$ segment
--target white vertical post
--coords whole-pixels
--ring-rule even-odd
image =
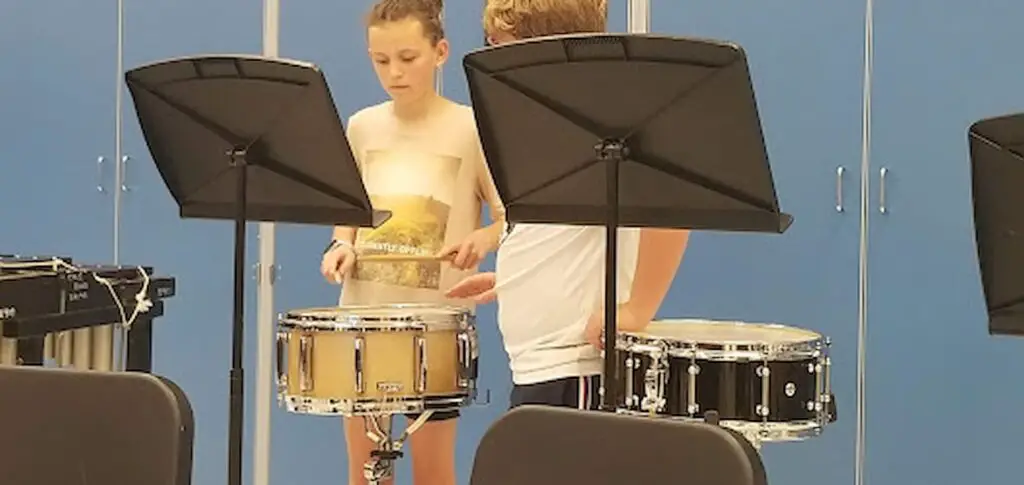
[[[627,21],[629,33],[646,33],[650,32],[650,0],[629,0],[628,4]]]
[[[870,169],[872,104],[873,40],[873,0],[865,0],[864,43],[862,109],[862,144],[860,184],[860,228],[858,278],[858,318],[856,404],[855,467],[854,485],[863,485],[865,481],[866,435],[865,421],[866,405],[866,351],[868,324],[868,259],[869,231]]]
[[[113,248],[113,265],[120,265],[120,236],[121,200],[123,180],[122,152],[123,116],[123,88],[124,68],[123,63],[124,57],[123,53],[124,39],[124,0],[117,0],[117,31],[116,58],[115,125],[114,129],[115,141],[115,158],[114,162],[115,172],[114,199]]]
[[[270,460],[271,408],[274,399],[272,386],[275,382],[273,365],[275,345],[274,308],[274,281],[276,273],[275,252],[275,223],[260,223],[258,236],[259,242],[259,259],[257,279],[257,359],[255,381],[255,406],[253,464],[253,485],[269,485]],[[269,57],[279,57],[279,22],[280,0],[264,0],[263,23],[263,55]]]
[[[124,55],[124,19],[125,9],[124,0],[117,0],[116,62],[115,85],[114,167],[115,171],[113,237],[112,265],[120,265],[120,233],[124,182],[123,125]],[[120,325],[104,325],[96,327],[81,329],[65,333],[63,338],[82,340],[80,363],[88,369],[107,371],[115,370],[124,371],[126,362],[127,330]],[[123,356],[118,367],[114,368],[114,354],[116,346],[116,339],[120,341],[119,355]],[[50,340],[55,342],[57,333]]]

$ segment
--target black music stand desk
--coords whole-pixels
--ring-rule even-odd
[[[635,34],[576,34],[539,38],[473,51],[463,61],[485,155],[510,222],[598,225],[613,229],[622,226],[783,233],[793,219],[779,210],[745,55],[738,45],[711,41]],[[614,389],[617,381],[614,348],[616,300],[617,230],[607,230],[605,297],[605,389]],[[611,408],[611,392],[603,393],[603,408]]]
[[[202,56],[167,60],[133,69],[125,75],[146,143],[158,170],[184,218],[227,219],[235,222],[233,336],[228,471],[230,485],[241,485],[243,388],[242,351],[246,221],[256,221],[375,227],[388,220],[388,211],[373,211],[322,71],[310,63],[242,55],[238,56]]]
[[[137,373],[84,371],[43,367],[0,366],[0,386],[4,397],[0,399],[0,480],[5,485],[59,485],[82,484],[125,485],[187,485],[191,483],[194,426],[191,406],[185,394],[170,380],[149,374]]]
[[[968,134],[971,168],[975,233],[980,273],[989,320],[988,329],[990,334],[1024,336],[1024,209],[1024,138],[1024,112],[980,120],[971,125]]]

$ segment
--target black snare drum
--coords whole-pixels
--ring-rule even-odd
[[[753,436],[762,441],[794,440],[816,435],[834,418],[830,387],[830,364],[828,356],[828,343],[821,335],[807,330],[780,325],[700,320],[665,320],[652,323],[644,332],[619,334],[616,342],[619,376],[616,398],[620,412],[702,420],[708,410],[716,410],[721,425]]]

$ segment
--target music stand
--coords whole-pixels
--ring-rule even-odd
[[[235,222],[234,259],[234,293],[228,467],[229,485],[240,485],[242,468],[244,287],[246,221],[258,221],[375,227],[385,222],[391,213],[372,209],[323,74],[315,65],[295,61],[243,55],[239,56],[198,56],[161,61],[127,71],[125,78],[135,106],[143,136],[164,183],[179,206],[181,218],[229,219]]]
[[[648,417],[542,406],[522,406],[511,411],[496,421],[483,436],[474,459],[469,485],[549,485],[575,483],[593,485],[674,484],[727,485],[767,485],[767,479],[762,460],[752,444],[735,431],[709,424],[669,419],[652,419]]]
[[[618,379],[614,356],[616,303],[617,226],[784,233],[793,219],[779,210],[744,51],[737,44],[640,34],[578,34],[544,37],[477,50],[464,57],[464,66],[483,148],[509,222],[603,225],[606,229],[604,389],[614,389]],[[602,392],[602,406],[613,410],[611,392]]]
[[[56,485],[79,484],[128,485],[187,485],[191,484],[194,424],[192,411],[188,398],[175,383],[165,378],[145,373],[103,372],[24,366],[0,366],[0,388],[4,394],[0,401],[0,471],[4,485]]]
[[[1020,273],[1024,264],[1024,197],[1021,187],[1024,182],[1024,112],[980,120],[969,126],[968,137],[970,153],[975,234],[981,280],[989,319],[988,330],[991,335],[1024,336],[1024,274]]]

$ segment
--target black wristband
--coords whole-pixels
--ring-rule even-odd
[[[336,248],[348,244],[347,242],[335,239],[330,242],[324,250],[322,254],[326,254]]]

